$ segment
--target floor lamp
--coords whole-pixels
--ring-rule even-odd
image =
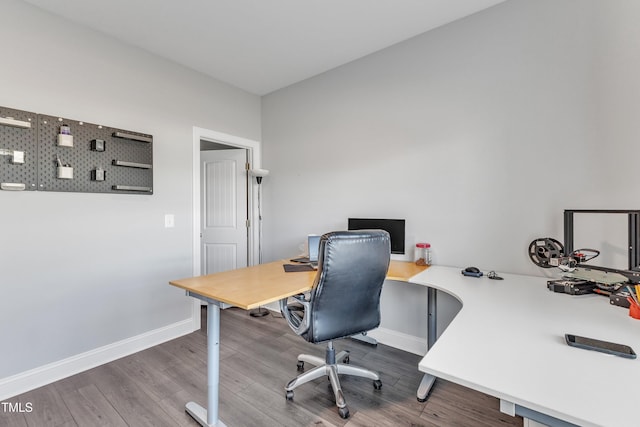
[[[258,261],[260,265],[262,262],[262,221],[261,202],[261,198],[262,188],[261,190],[262,179],[268,175],[270,171],[263,169],[251,169],[249,172],[250,175],[256,177],[256,181],[258,185],[258,254],[259,258]],[[262,317],[270,313],[266,310],[261,307],[260,307],[249,312],[251,316],[256,317]]]

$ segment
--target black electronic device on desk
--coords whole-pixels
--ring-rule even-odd
[[[640,283],[640,210],[564,210],[564,245],[557,240],[549,237],[537,238],[529,244],[529,257],[534,264],[542,268],[559,268],[562,272],[562,279],[546,281],[549,291],[574,295],[581,295],[593,293],[607,297],[611,305],[628,309],[630,307],[628,286]],[[600,250],[585,248],[575,249],[574,243],[576,216],[580,217],[578,230],[588,230],[590,235],[593,227],[583,216],[588,216],[593,213],[599,218],[601,228],[609,234],[613,225],[626,223],[627,229],[627,238],[623,241],[619,240],[622,233],[612,233],[612,236],[618,236],[616,241],[602,245],[606,256],[600,257]],[[626,247],[627,257],[626,268],[621,262],[620,258],[612,249]],[[618,220],[614,223],[609,219],[611,215],[615,216],[622,215],[627,217],[627,221],[623,222]],[[606,266],[591,264],[595,258],[601,259]]]
[[[348,230],[382,229],[388,232],[390,236],[391,254],[396,254],[405,255],[405,219],[399,219],[367,218],[348,218]]]
[[[564,272],[571,273],[582,267],[590,271],[591,275],[598,271],[604,273],[612,273],[623,277],[623,281],[635,284],[640,283],[640,210],[564,210],[564,245],[557,240],[549,237],[536,238],[529,246],[529,257],[534,264],[542,268],[558,268]],[[599,216],[606,214],[603,218],[607,218],[611,215],[627,215],[627,239],[623,242],[605,245],[606,253],[603,261],[608,265],[604,266],[593,265],[591,261],[600,256],[600,250],[587,248],[574,249],[575,219],[576,214],[581,217],[587,214],[595,214]],[[612,262],[616,257],[609,248],[627,248],[627,263],[626,268],[618,262]],[[575,277],[600,284],[610,285],[609,281],[594,280],[590,277]],[[609,221],[601,223],[609,226]],[[613,289],[604,289],[608,292]]]
[[[476,267],[474,267],[470,266],[461,271],[461,275],[462,274],[466,276],[475,277],[479,278],[479,277],[483,276],[483,273]]]
[[[630,346],[596,339],[569,334],[565,334],[566,343],[570,346],[588,350],[592,350],[627,358],[634,359],[636,358],[636,354]]]
[[[622,288],[615,291],[611,292],[609,296],[609,300],[610,304],[616,306],[629,309],[630,305],[629,299],[630,295],[629,291],[625,288]]]
[[[573,295],[582,295],[592,293],[598,287],[595,283],[583,280],[575,279],[560,279],[556,280],[550,280],[546,283],[549,290],[557,293],[563,293]]]

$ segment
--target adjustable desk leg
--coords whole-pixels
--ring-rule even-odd
[[[435,376],[428,374],[424,374],[420,384],[417,391],[417,400],[420,402],[424,402],[426,401],[431,390],[435,382],[436,378]]]
[[[428,332],[427,343],[427,351],[429,351],[436,340],[437,336],[437,293],[436,289],[429,287],[428,290],[428,309],[427,328]],[[424,374],[417,391],[417,399],[420,403],[426,401],[429,394],[435,382],[436,378],[435,376],[428,374]]]
[[[218,417],[219,381],[219,364],[220,312],[220,308],[217,302],[207,299],[208,304],[207,319],[207,373],[208,387],[207,410],[193,401],[186,404],[186,410],[197,422],[206,427],[225,427],[225,425]]]

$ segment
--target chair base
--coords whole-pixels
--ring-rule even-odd
[[[376,390],[380,389],[382,385],[379,376],[376,372],[348,364],[349,362],[349,351],[342,351],[336,355],[331,340],[327,348],[325,361],[320,357],[304,354],[298,355],[298,368],[302,369],[305,362],[315,365],[316,367],[308,371],[301,374],[289,382],[285,387],[286,397],[289,401],[293,399],[293,390],[300,386],[323,376],[328,376],[333,391],[335,396],[336,405],[342,418],[349,418],[349,413],[339,380],[339,375],[352,375],[372,379]]]

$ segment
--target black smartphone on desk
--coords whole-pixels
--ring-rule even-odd
[[[570,334],[565,334],[565,339],[568,345],[571,346],[584,349],[597,351],[622,357],[634,359],[636,358],[636,354],[630,346],[621,344],[613,343],[592,338],[583,337]]]

